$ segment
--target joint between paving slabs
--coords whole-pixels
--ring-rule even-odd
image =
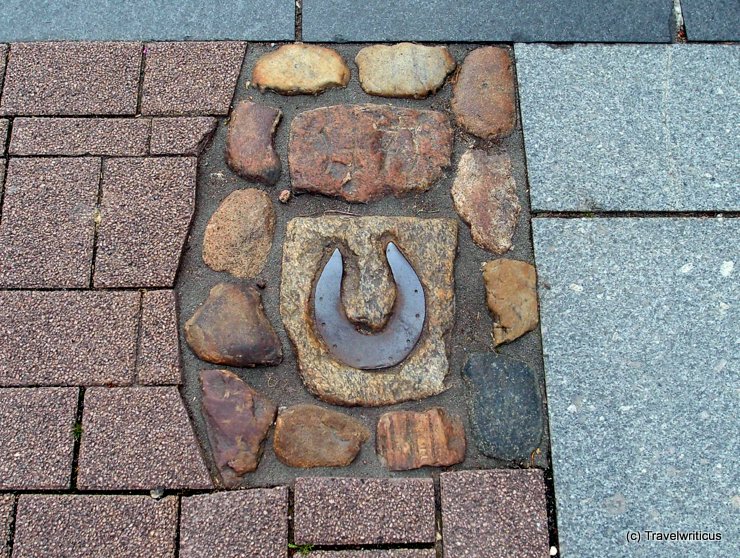
[[[295,0],[295,42],[302,42],[302,6],[303,0]]]
[[[103,187],[103,171],[104,161],[102,157],[100,161],[98,185],[95,209],[94,208],[93,217],[94,226],[93,233],[93,242],[90,266],[89,282],[88,283],[90,288],[94,288],[94,277],[98,243],[99,229],[101,218],[102,189]]]
[[[81,440],[84,433],[82,429],[82,424],[84,408],[84,404],[85,386],[79,386],[77,408],[75,418],[75,422],[71,430],[70,434],[73,438],[73,445],[72,468],[70,479],[70,491],[76,491],[77,487],[77,481]]]
[[[579,211],[532,211],[532,218],[551,218],[566,219],[589,218],[643,218],[647,219],[658,218],[727,218],[731,219],[740,217],[740,211],[734,210],[726,210],[678,211],[625,211],[591,210],[586,209]]]

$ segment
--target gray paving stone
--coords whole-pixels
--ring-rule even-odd
[[[171,558],[175,556],[175,546],[177,523],[177,498],[172,497],[156,500],[148,496],[108,495],[48,495],[24,494],[19,496],[13,554],[13,558],[56,558],[60,557],[111,558]]]
[[[83,430],[79,460],[78,488],[85,490],[122,490],[166,488],[171,489],[212,489],[212,482],[205,465],[187,413],[177,387],[165,387],[91,388],[86,391],[84,399]]]
[[[311,0],[304,3],[302,13],[302,40],[315,42],[390,41],[412,40],[423,41],[573,42],[577,41],[638,42],[670,42],[671,0],[620,0],[608,2],[593,2],[586,0],[537,0],[533,2],[521,2],[517,0],[426,0],[388,3],[384,0]]]
[[[0,386],[49,385],[124,385],[133,383],[134,377],[138,317],[140,296],[138,292],[46,291],[0,291]]]
[[[535,219],[533,224],[540,297],[559,537],[563,556],[616,556],[660,558],[688,554],[710,558],[737,555],[740,530],[738,515],[737,457],[740,447],[737,394],[740,383],[740,283],[738,279],[740,219],[598,218],[594,219]],[[722,533],[722,542],[647,542],[644,530]],[[642,533],[641,544],[626,542],[628,531]]]
[[[652,210],[657,211],[740,210],[740,134],[740,87],[735,73],[740,64],[740,48],[725,45],[611,46],[579,45],[568,48],[518,44],[515,49],[532,206],[533,210]]]
[[[137,362],[137,380],[139,384],[150,385],[178,385],[182,382],[176,299],[175,292],[170,290],[144,292],[142,296],[142,312],[139,351]]]
[[[736,0],[680,0],[688,39],[692,41],[740,41],[740,3]]]
[[[120,115],[134,114],[136,110],[142,48],[141,43],[105,43],[39,42],[35,43],[15,43],[10,47],[2,96],[0,100],[0,114],[21,115]],[[7,14],[4,3],[3,14]]]
[[[257,489],[190,496],[182,499],[180,531],[180,558],[213,558],[238,556],[268,558],[288,558],[288,490],[286,486],[272,489]]]
[[[477,558],[483,555],[487,558],[546,558],[549,554],[549,540],[544,482],[542,471],[535,469],[500,470],[450,472],[441,474],[440,482],[444,553],[444,558]]]
[[[433,479],[298,478],[295,483],[294,514],[294,538],[296,544],[347,545],[430,543],[435,542],[435,511]]]
[[[189,40],[208,39],[212,40],[239,39],[257,41],[269,41],[290,40],[294,39],[295,9],[294,0],[200,0],[143,2],[139,0],[100,0],[81,2],[56,2],[52,0],[3,0],[3,17],[0,21],[0,41],[23,41],[68,39],[85,40]]]
[[[10,554],[10,540],[11,534],[10,530],[14,515],[15,501],[15,495],[11,494],[0,494],[0,558],[9,558]]]
[[[69,489],[72,466],[74,440],[73,435],[78,399],[78,388],[8,388],[0,390],[0,475],[0,490],[16,489]]]
[[[0,288],[83,288],[89,286],[94,237],[94,214],[97,201],[101,162],[98,158],[35,158],[31,159],[10,159],[8,167],[0,225]]]

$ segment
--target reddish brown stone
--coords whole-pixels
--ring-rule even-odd
[[[213,363],[241,367],[250,367],[258,365],[276,365],[282,361],[282,351],[279,339],[264,313],[260,293],[253,286],[241,288],[235,285],[221,283],[211,289],[208,299],[200,306],[185,326],[185,336],[189,345],[200,359]]]
[[[173,117],[169,118],[153,118],[151,124],[150,153],[154,155],[199,155],[212,136],[218,122],[216,118],[210,117]]]
[[[521,261],[505,259],[501,259],[485,263],[483,273],[487,296],[487,305],[494,316],[493,337],[495,346],[516,339],[536,327],[538,323],[538,306],[536,288],[536,271],[533,265]]]
[[[243,100],[237,106],[232,113],[230,118],[226,146],[226,159],[229,166],[238,174],[247,179],[272,185],[278,181],[281,171],[281,162],[273,144],[274,135],[283,113],[278,109]]]
[[[376,442],[378,455],[382,463],[390,469],[396,471],[416,469],[425,466],[449,466],[463,461],[465,456],[466,442],[464,427],[460,417],[448,415],[444,409],[433,408],[423,412],[401,411],[390,412],[381,416],[377,426]]]
[[[297,405],[280,413],[277,420],[274,437],[274,449],[278,459],[289,466],[305,468],[318,467],[338,467],[350,465],[359,452],[362,445],[370,436],[368,429],[360,422],[344,414],[313,405]]]
[[[451,106],[459,124],[472,134],[487,139],[504,136],[512,131],[516,122],[516,88],[514,79],[513,66],[509,50],[505,48],[488,46],[476,49],[469,54],[464,61],[454,86]]]
[[[262,444],[275,418],[277,407],[268,399],[260,394],[231,372],[224,370],[208,370],[201,372],[200,379],[203,394],[202,405],[206,421],[208,437],[217,467],[226,486],[231,487],[238,485],[242,476],[247,473],[256,470],[263,451]]]
[[[342,198],[352,202],[368,202],[392,194],[397,197],[415,191],[426,191],[442,174],[442,170],[450,164],[453,139],[452,129],[446,116],[437,111],[409,109],[380,105],[337,105],[303,112],[294,119],[291,128],[289,147],[289,160],[292,184],[295,190],[313,192]]]
[[[496,254],[503,254],[511,248],[512,240],[521,208],[516,191],[516,184],[512,176],[511,161],[506,153],[489,155],[480,150],[470,150],[463,154],[459,162],[457,174],[452,189],[452,195],[455,208],[462,219],[470,225],[473,241],[483,248]]]

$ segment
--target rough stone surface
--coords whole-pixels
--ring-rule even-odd
[[[221,283],[211,289],[209,296],[185,325],[185,334],[187,342],[196,355],[203,360],[217,364],[241,367],[251,367],[259,365],[275,365],[282,361],[282,350],[280,341],[264,312],[259,291],[251,286],[242,287],[232,284]]]
[[[170,117],[168,118],[152,118],[151,126],[150,153],[154,155],[189,155],[198,156],[208,143],[216,129],[219,120],[213,117]]]
[[[486,299],[488,307],[494,318],[493,332],[494,346],[514,340],[535,328],[539,322],[538,305],[536,289],[537,277],[535,267],[527,262],[507,259],[500,259],[487,262],[483,265],[483,277],[486,289]]]
[[[11,494],[0,494],[0,557],[5,558],[10,558],[11,525],[14,516],[15,500],[15,495]]]
[[[294,118],[291,127],[288,156],[293,189],[338,197],[354,202],[368,202],[391,194],[399,196],[417,191],[425,191],[442,176],[443,169],[450,164],[453,138],[452,129],[446,116],[442,112],[377,105],[338,105],[305,111]]]
[[[456,62],[445,46],[426,46],[410,43],[400,43],[395,45],[374,45],[361,49],[355,59],[359,72],[359,78],[363,89],[369,94],[387,97],[400,97],[423,98],[437,91],[444,83],[447,75],[455,69]]]
[[[197,161],[195,157],[107,159],[103,164],[102,197],[94,279],[94,287],[172,287],[194,210],[197,167]]]
[[[145,70],[142,90],[141,113],[147,115],[224,115],[228,113],[246,50],[246,42],[172,42],[150,43],[145,46]]]
[[[496,254],[503,254],[510,250],[521,206],[517,195],[515,182],[512,176],[511,162],[507,153],[488,154],[480,150],[469,150],[462,155],[452,189],[452,197],[456,210],[462,219],[469,224],[474,242],[485,249]]]
[[[155,500],[147,496],[121,495],[23,495],[19,496],[13,558],[53,558],[62,556],[69,557],[106,558],[124,556],[132,558],[169,558],[175,555],[178,508],[177,498],[173,497]]]
[[[376,550],[358,550],[336,551],[311,551],[311,558],[436,558],[436,551],[432,548],[429,549],[398,549]]]
[[[139,353],[137,361],[137,380],[139,384],[149,385],[168,384],[181,384],[180,354],[176,299],[175,292],[168,290],[144,292],[142,296],[142,306],[141,329],[139,337]]]
[[[288,558],[288,490],[285,486],[272,489],[258,489],[191,496],[182,498],[180,528],[180,558],[211,558],[215,556],[236,556],[268,558]]]
[[[4,156],[6,152],[6,143],[8,135],[9,124],[9,120],[5,119],[0,119],[0,156]],[[0,50],[0,57],[3,56],[2,50]],[[0,68],[0,76],[2,76],[2,72]]]
[[[147,154],[151,122],[145,118],[55,118],[22,117],[14,119],[12,136],[9,148],[10,154],[19,156],[40,155],[77,156],[90,155],[113,156],[142,156]]]
[[[377,426],[376,441],[377,453],[383,465],[394,471],[401,471],[415,469],[425,466],[443,467],[462,462],[465,458],[466,442],[464,427],[461,418],[448,414],[443,408],[433,408],[424,412],[402,411],[392,411],[381,416]]]
[[[138,317],[140,296],[137,292],[42,291],[0,291],[0,386],[45,385],[116,385],[133,383],[134,377]]]
[[[445,336],[451,329],[454,317],[454,261],[457,244],[457,222],[445,219],[421,219],[406,217],[323,217],[294,219],[288,225],[283,251],[280,310],[284,326],[296,349],[301,376],[308,390],[322,399],[333,404],[381,406],[435,395],[445,390],[444,380],[449,368],[445,345]],[[354,321],[380,322],[391,312],[395,294],[395,287],[385,259],[383,239],[389,236],[394,240],[416,272],[427,294],[426,321],[422,335],[413,352],[389,374],[356,369],[334,361],[313,328],[313,303],[311,297],[314,279],[325,258],[340,242],[346,247],[351,260],[345,268],[343,303],[348,317]]]
[[[281,412],[277,419],[274,436],[274,450],[278,458],[287,465],[294,467],[308,468],[315,467],[341,467],[349,465],[355,459],[362,445],[370,436],[370,431],[359,421],[344,414],[314,405],[296,405]]]
[[[283,94],[317,94],[332,88],[346,86],[350,78],[350,71],[343,58],[333,49],[319,46],[298,43],[280,46],[277,50],[262,56],[256,63],[252,73],[253,84],[263,90],[270,89]]]
[[[75,422],[78,398],[78,388],[18,388],[0,390],[0,490],[69,489],[72,466],[74,440],[72,433]],[[5,533],[4,528],[0,532],[0,543],[4,543]],[[0,528],[4,526],[4,519],[0,511]]]
[[[544,558],[549,556],[549,539],[545,492],[542,470],[489,470],[485,471],[467,471],[442,473],[440,477],[444,558],[479,558],[484,548],[486,558]]]
[[[740,210],[740,159],[736,155],[740,150],[740,89],[735,70],[740,64],[740,49],[719,45],[691,45],[615,46],[579,45],[566,49],[553,49],[544,45],[516,45],[517,69],[532,209],[544,211],[659,211]]]
[[[94,234],[94,214],[97,197],[101,161],[95,158],[69,159],[37,158],[31,159],[11,159],[8,168],[0,225],[0,287],[29,288],[77,288],[89,286]]]
[[[454,85],[451,106],[459,124],[470,133],[485,139],[492,139],[508,135],[515,128],[517,115],[516,98],[516,88],[511,54],[508,48],[487,46],[477,49],[469,53],[462,64]]]
[[[644,556],[663,558],[689,553],[709,558],[726,557],[729,548],[724,541],[740,541],[740,526],[737,521],[737,470],[733,465],[740,450],[736,427],[740,419],[737,402],[740,327],[738,274],[740,223],[737,219],[643,218],[557,220],[534,219],[533,230],[540,289],[541,313],[559,537],[563,555],[584,556],[603,554],[628,555],[638,546]],[[645,536],[639,545],[626,541],[626,532],[648,529],[692,532],[698,528],[722,533],[722,542],[647,541]]]
[[[228,165],[238,174],[248,180],[274,185],[278,180],[281,173],[281,162],[273,143],[276,130],[282,115],[280,109],[275,108],[248,101],[241,101],[232,113],[229,122],[226,149],[226,158]]]
[[[272,246],[276,221],[276,215],[270,198],[265,192],[255,189],[235,190],[227,196],[210,219],[206,227],[203,244],[203,261],[215,271],[225,271],[239,278],[254,278],[262,271]]]
[[[10,49],[0,105],[0,114],[17,115],[132,115],[136,112],[142,48],[141,43],[111,42],[37,42],[13,44]]]
[[[212,483],[180,395],[176,387],[89,388],[84,398],[83,431],[80,450],[77,486],[83,490],[149,490],[157,488],[174,489],[212,489]]]
[[[735,0],[681,0],[681,6],[688,39],[692,41],[740,41],[740,26],[738,22],[740,18],[740,4]]]
[[[493,353],[474,353],[468,359],[463,369],[463,376],[467,383],[470,393],[470,421],[474,440],[480,451],[486,455],[507,461],[526,462],[539,445],[543,434],[543,406],[542,393],[534,372],[524,363]]]
[[[435,542],[435,515],[434,486],[431,479],[299,478],[295,482],[294,518],[294,539],[296,544],[341,545],[397,544],[430,543]]]
[[[201,372],[200,379],[203,394],[202,404],[207,426],[208,437],[215,461],[225,486],[230,487],[238,486],[244,474],[256,470],[263,451],[262,444],[275,418],[277,407],[269,400],[254,390],[233,373],[225,370],[209,370]]]

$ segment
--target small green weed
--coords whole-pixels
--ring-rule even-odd
[[[73,437],[75,441],[80,441],[82,436],[83,430],[82,424],[80,422],[76,422],[71,431]]]

